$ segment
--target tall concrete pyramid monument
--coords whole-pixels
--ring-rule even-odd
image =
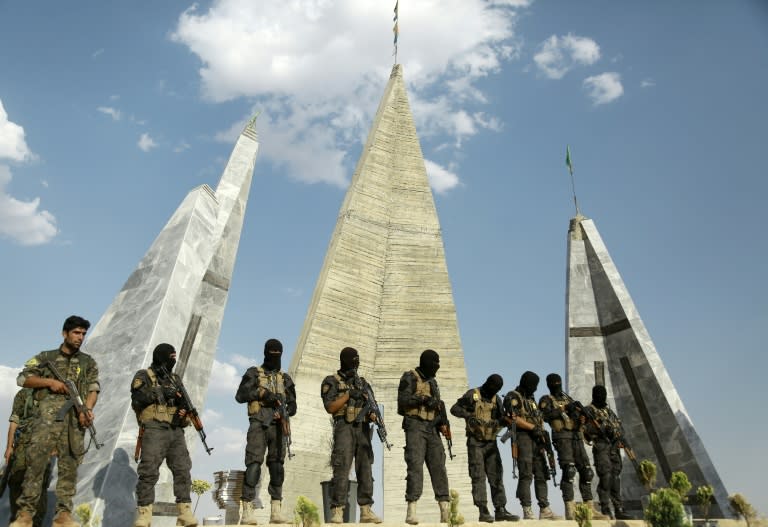
[[[417,366],[420,354],[427,347],[439,352],[442,364],[437,376],[443,399],[450,405],[467,390],[467,378],[441,232],[410,107],[400,65],[394,66],[349,189],[345,196],[290,368],[297,387],[298,413],[293,422],[294,459],[286,462],[285,498],[289,504],[300,494],[321,504],[321,481],[331,480],[330,455],[331,423],[320,398],[321,380],[338,369],[340,349],[351,345],[360,351],[360,373],[370,381],[382,406],[392,449],[383,453],[383,474],[374,474],[377,487],[383,487],[383,502],[375,504],[389,523],[405,520],[405,488],[404,435],[396,408],[397,389],[402,373]],[[447,462],[449,482],[467,500],[470,495],[462,422],[453,421],[455,459]],[[421,521],[438,521],[438,509],[425,467],[424,493],[418,505]]]
[[[215,191],[206,185],[195,188],[185,198],[90,334],[86,349],[98,360],[102,388],[95,423],[105,446],[99,450],[91,448],[79,470],[77,503],[91,501],[95,516],[102,517],[102,526],[117,527],[132,526],[135,508],[136,465],[133,460],[137,431],[137,421],[130,405],[130,380],[134,372],[151,364],[153,348],[163,341],[176,346],[178,358],[175,371],[182,376],[190,396],[201,412],[206,393],[238,247],[258,146],[253,119],[240,135]],[[155,515],[175,517],[175,510],[170,472],[163,466],[156,495]],[[199,438],[191,426],[187,431],[187,441],[191,448],[198,448]],[[157,517],[153,524],[163,525],[164,521]]]
[[[567,312],[567,379],[570,395],[586,403],[591,400],[591,387],[599,383],[607,388],[609,404],[622,419],[626,434],[639,460],[649,459],[657,465],[659,486],[666,485],[673,471],[683,471],[689,477],[694,489],[705,484],[713,485],[716,500],[710,511],[712,517],[724,517],[728,508],[726,490],[672,382],[628,292],[592,220],[578,214],[570,223],[568,243]],[[641,510],[640,497],[646,492],[635,476],[631,461],[625,458],[621,482],[626,509],[637,512]]]

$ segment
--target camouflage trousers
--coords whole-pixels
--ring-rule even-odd
[[[516,495],[520,502],[521,506],[531,506],[532,502],[530,486],[533,480],[537,502],[540,508],[549,507],[547,481],[549,477],[546,456],[541,451],[535,440],[529,433],[518,431],[517,435],[519,476]]]
[[[373,504],[374,481],[372,474],[372,465],[374,458],[373,450],[371,445],[372,429],[368,423],[347,423],[341,418],[334,421],[333,439],[334,443],[331,459],[333,471],[331,503],[331,507],[344,507],[347,503],[350,470],[354,458],[357,481],[357,502],[360,506]]]
[[[256,495],[256,488],[261,477],[261,467],[266,457],[266,461],[270,476],[268,491],[271,499],[282,500],[282,487],[284,479],[284,460],[286,453],[286,449],[283,445],[282,428],[274,421],[265,426],[261,420],[252,417],[247,435],[245,458],[246,471],[241,499],[245,501],[253,501]]]
[[[591,501],[593,497],[591,485],[593,474],[583,441],[577,432],[570,431],[553,432],[553,443],[557,453],[558,462],[561,469],[562,477],[560,484],[563,501],[574,501],[574,493],[573,474],[569,479],[570,464],[574,467],[579,476],[579,491],[583,501]]]
[[[21,495],[17,501],[18,508],[34,515],[44,491],[44,483],[53,451],[57,457],[56,512],[62,511],[73,512],[73,499],[76,493],[77,469],[82,460],[84,452],[84,431],[79,428],[71,412],[61,421],[56,421],[56,408],[44,409],[41,404],[41,413],[30,425],[25,457],[26,467]]]
[[[469,474],[471,479],[473,501],[476,506],[487,506],[486,478],[490,486],[493,506],[497,509],[506,506],[507,501],[503,479],[503,467],[498,447],[495,438],[489,441],[468,437],[467,444]]]
[[[609,503],[613,503],[614,507],[622,507],[620,476],[622,468],[622,462],[619,450],[616,446],[609,442],[602,439],[596,439],[593,445],[593,454],[596,470],[599,480],[597,488],[597,492],[601,505],[604,509],[609,507]]]
[[[23,484],[27,466],[26,463],[26,446],[23,442],[19,442],[14,449],[14,455],[10,469],[8,484],[10,511],[10,521],[15,520],[19,507],[17,502],[22,493]],[[49,458],[49,462],[45,468],[40,496],[33,518],[33,527],[41,527],[46,515],[48,503],[48,487],[50,483],[53,462]]]
[[[403,417],[403,428],[405,432],[406,443],[404,454],[407,470],[405,499],[409,502],[418,501],[422,494],[423,488],[423,468],[425,463],[429,472],[436,501],[450,501],[448,481],[445,463],[446,459],[445,450],[439,433],[433,422],[425,421],[412,417]]]
[[[138,506],[145,506],[155,503],[155,486],[159,478],[159,471],[161,464],[165,461],[173,476],[173,489],[175,497],[177,503],[190,503],[191,477],[191,460],[187,447],[183,428],[173,427],[169,424],[152,421],[144,425],[145,429],[142,444],[141,460],[137,469],[138,477],[136,488],[136,500]]]

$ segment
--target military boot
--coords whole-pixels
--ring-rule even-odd
[[[407,513],[405,521],[408,524],[413,525],[417,525],[419,522],[416,515],[416,501],[407,502]]]
[[[139,506],[137,509],[136,519],[133,527],[151,527],[153,505],[151,504],[146,506]]]
[[[506,510],[505,506],[500,506],[495,509],[495,521],[519,521],[520,517],[516,515],[512,514]]]
[[[186,527],[195,527],[199,524],[192,512],[190,503],[177,503],[177,518],[176,525]]]
[[[592,500],[590,500],[583,502],[586,504],[592,509],[592,519],[597,520],[611,520],[610,515],[606,515],[599,511]]]
[[[478,506],[479,513],[478,522],[492,523],[494,521],[494,517],[490,513],[486,505]]]
[[[343,507],[331,507],[331,516],[330,523],[339,524],[344,523],[343,512]]]
[[[375,524],[382,523],[382,521],[372,510],[370,505],[360,505],[360,519],[359,523],[373,523]]]
[[[523,519],[526,520],[531,520],[535,519],[532,508],[531,506],[522,506],[523,515]]]
[[[32,516],[29,512],[24,510],[21,510],[17,513],[15,521],[11,523],[9,527],[33,527],[33,520]]]
[[[574,520],[575,518],[575,503],[572,499],[571,501],[566,501],[564,502],[565,510],[565,519],[568,520]]]
[[[450,523],[450,501],[441,501],[438,502],[440,513],[440,523]]]
[[[240,518],[239,525],[257,525],[256,513],[252,501],[241,501],[240,512]]]
[[[73,519],[70,512],[62,510],[58,512],[54,518],[52,525],[54,527],[80,527],[80,524]]]
[[[560,520],[563,518],[554,514],[554,513],[549,506],[545,506],[547,507],[540,508],[540,512],[539,517],[540,520]]]
[[[629,514],[624,510],[623,506],[619,505],[614,507],[615,511],[615,519],[620,520],[629,520],[633,519],[633,516]]]
[[[281,514],[281,507],[282,501],[274,499],[271,502],[271,510],[269,523],[274,524],[284,524],[291,522]]]
[[[608,519],[615,519],[612,511],[610,505],[603,505],[601,502],[601,510],[602,514],[608,516]]]

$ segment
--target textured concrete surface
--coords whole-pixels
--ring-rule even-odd
[[[507,527],[519,526],[532,527],[574,527],[578,525],[575,521],[557,520],[558,521],[544,520],[522,520],[518,522],[496,522],[492,524]],[[646,523],[642,520],[616,520],[612,521],[604,520],[592,520],[593,527],[648,527]],[[718,527],[746,527],[746,523],[742,520],[718,520]],[[490,524],[473,521],[467,521],[462,525],[465,527],[486,527]],[[753,527],[768,527],[768,521],[764,520],[757,520],[749,524]],[[448,524],[440,523],[422,523],[417,524],[422,527],[444,527]],[[382,526],[393,525],[391,526],[411,527],[404,523],[391,522],[382,522]],[[356,527],[369,526],[370,524],[350,524],[343,524],[350,527]]]
[[[665,486],[673,470],[687,473],[695,490],[699,485],[708,484],[714,486],[716,503],[712,506],[711,516],[722,516],[728,510],[726,490],[671,380],[609,253],[592,220],[578,216],[571,220],[568,239],[567,314],[566,337],[567,384],[570,395],[586,404],[590,401],[592,385],[604,383],[607,389],[609,404],[622,419],[627,437],[639,460],[650,459],[658,466],[657,486]],[[638,511],[644,490],[636,477],[630,460],[625,457],[622,478],[622,490],[628,510]]]
[[[206,393],[236,253],[258,147],[256,133],[250,124],[239,137],[215,193],[207,184],[192,190],[172,216],[105,313],[91,331],[86,348],[99,363],[102,390],[96,412],[95,425],[105,446],[99,450],[91,448],[79,470],[77,503],[91,502],[95,515],[103,518],[103,525],[113,527],[132,525],[135,507],[136,464],[133,459],[137,430],[136,418],[130,406],[130,379],[134,371],[149,365],[153,349],[158,343],[169,342],[176,347],[178,354],[177,372],[182,376],[194,403],[201,413]],[[163,466],[157,489],[157,502],[173,502],[170,472]],[[187,433],[187,442],[194,448],[200,440],[191,426]],[[153,525],[173,524],[176,518],[157,518]]]
[[[450,405],[467,389],[467,377],[439,223],[406,93],[401,66],[395,65],[339,215],[289,371],[297,385],[298,413],[292,422],[295,458],[286,464],[285,499],[290,503],[302,494],[321,505],[321,482],[332,477],[329,463],[331,432],[330,420],[321,403],[320,385],[323,378],[339,369],[339,350],[348,345],[359,350],[361,362],[360,373],[370,381],[382,406],[392,450],[383,452],[383,475],[373,474],[383,486],[383,504],[376,504],[387,522],[405,520],[405,487],[404,436],[396,409],[396,393],[401,373],[417,366],[420,353],[429,347],[439,352],[442,366],[437,376],[444,400]],[[465,496],[471,495],[462,423],[452,418],[455,459],[447,462],[450,486]],[[426,521],[438,519],[438,509],[425,467],[424,493],[418,505],[419,517]]]

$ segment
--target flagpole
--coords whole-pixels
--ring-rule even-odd
[[[570,151],[569,146],[567,146],[566,165],[569,169],[570,177],[572,185],[572,194],[577,216],[581,215],[577,200],[575,188],[575,179],[573,173],[573,165],[570,156]]]
[[[393,51],[394,59],[394,65],[398,64],[397,63],[398,42],[399,30],[399,0],[396,0],[394,11],[394,15],[393,20],[394,24],[393,29],[394,36],[393,40],[394,52]]]

